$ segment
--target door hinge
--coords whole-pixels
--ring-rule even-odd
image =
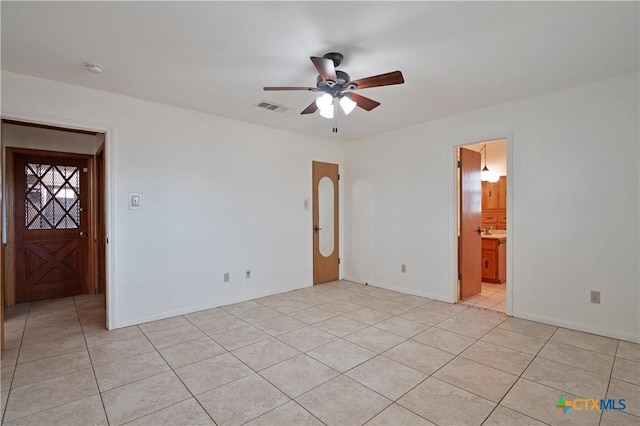
[[[338,174],[338,180],[340,180],[340,174]]]
[[[342,263],[341,262],[341,260],[339,257],[338,259],[338,264]]]
[[[462,163],[461,160],[458,160],[457,163],[457,167],[460,168],[461,168]]]
[[[462,274],[460,273],[458,273],[458,279],[461,280],[462,278]]]

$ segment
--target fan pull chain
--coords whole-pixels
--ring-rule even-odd
[[[332,130],[333,133],[337,133],[338,131],[338,112],[337,103],[334,99],[334,126]]]

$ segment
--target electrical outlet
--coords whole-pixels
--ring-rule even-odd
[[[406,266],[405,264],[401,264],[401,271],[402,273],[406,273]]]
[[[223,277],[224,282],[229,282],[230,280],[230,274],[229,272],[225,272],[224,275],[224,279]]]
[[[590,302],[596,304],[600,304],[601,297],[600,291],[591,291],[590,296]]]
[[[246,270],[246,274],[245,275],[247,279],[251,278],[251,272],[250,270]]]

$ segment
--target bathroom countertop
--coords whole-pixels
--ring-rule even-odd
[[[483,238],[494,239],[498,239],[504,241],[502,242],[506,242],[506,235],[504,234],[486,234],[484,233],[480,236]]]

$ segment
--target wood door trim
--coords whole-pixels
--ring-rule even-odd
[[[100,273],[100,261],[105,266],[106,260],[100,245],[105,245],[106,224],[105,220],[104,203],[105,187],[104,176],[97,176],[101,173],[104,173],[105,149],[105,143],[102,143],[94,156],[91,163],[93,168],[90,172],[92,195],[91,200],[92,206],[91,229],[90,234],[92,238],[89,249],[89,257],[91,276],[91,294],[98,294],[105,290],[106,282],[102,281],[102,277]],[[99,197],[104,199],[100,202]],[[98,170],[102,167],[102,172]],[[102,162],[101,166],[97,163]]]
[[[27,122],[16,120],[6,119],[2,119],[2,123],[21,126],[37,128],[52,130],[60,131],[90,135],[96,135],[99,133],[95,131],[68,128],[57,126]]]
[[[5,281],[5,271],[6,269],[5,264],[6,248],[4,244],[2,244],[3,236],[2,227],[0,224],[0,356],[2,355],[4,348],[4,307],[5,299],[4,295]],[[3,195],[6,196],[4,189],[0,191],[0,218],[2,218],[4,214],[4,208]],[[4,147],[2,140],[2,123],[0,120],[0,152],[2,152]],[[0,188],[3,188],[2,166],[0,164]]]
[[[13,156],[14,154],[23,155],[30,155],[37,156],[54,157],[58,158],[59,157],[79,159],[82,160],[87,159],[91,159],[93,156],[89,154],[68,153],[59,151],[39,150],[34,149],[22,148],[6,147],[7,153],[11,152]]]
[[[15,226],[13,213],[15,209],[14,196],[14,152],[18,149],[7,147],[6,152],[6,201],[7,210],[6,215],[6,230],[7,234],[6,238],[5,257],[5,280],[4,285],[5,305],[10,306],[15,304],[16,277],[15,274]]]
[[[95,234],[96,225],[93,219],[95,215],[93,202],[94,196],[93,183],[94,179],[93,156],[86,154],[69,153],[54,151],[7,147],[6,152],[7,202],[7,240],[5,265],[7,270],[5,277],[5,302],[7,306],[15,305],[16,301],[17,285],[15,264],[16,256],[16,226],[14,214],[15,210],[15,155],[27,155],[51,157],[58,158],[63,157],[87,161],[88,177],[87,195],[90,207],[88,230],[90,236]],[[88,246],[87,271],[88,277],[87,284],[89,292],[94,293],[96,281],[93,271],[96,261],[96,251],[94,246],[91,242]]]

